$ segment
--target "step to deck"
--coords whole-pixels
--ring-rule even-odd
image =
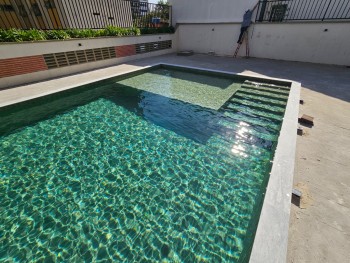
[[[256,108],[256,109],[260,109],[264,111],[266,111],[279,115],[283,115],[285,111],[285,107],[268,105],[269,104],[263,103],[255,102],[248,100],[237,98],[233,98],[228,102],[230,103],[234,103],[243,105]]]
[[[251,117],[251,116],[233,111],[225,111],[224,114],[226,117],[234,120],[241,121],[247,123],[251,125],[258,125],[265,128],[270,131],[273,132],[279,131],[280,129],[280,125],[273,124],[272,122],[263,121],[260,119]]]
[[[287,101],[283,101],[276,99],[272,98],[268,98],[256,95],[250,94],[244,94],[239,91],[235,93],[235,97],[240,97],[238,98],[247,99],[245,98],[251,99],[251,100],[260,102],[275,106],[281,106],[285,107],[287,103]]]
[[[252,127],[246,127],[246,129],[244,129],[244,132],[253,136],[257,138],[269,141],[274,142],[278,140],[278,136],[274,133],[270,133],[265,127],[258,126]],[[243,127],[236,122],[225,120],[220,120],[219,123],[221,126],[227,129],[237,133],[241,131]]]
[[[260,109],[256,109],[252,107],[247,106],[233,103],[229,103],[226,107],[226,108],[235,110],[247,114],[252,115],[266,119],[271,120],[275,122],[281,122],[283,119],[284,118],[280,115],[274,114],[268,111],[265,111]]]
[[[270,156],[271,152],[269,149],[265,149],[261,147],[254,145],[247,144],[241,141],[237,141],[237,143],[233,143],[228,141],[224,138],[220,136],[215,136],[211,138],[209,146],[213,149],[217,149],[219,152],[221,151],[232,154],[237,153],[237,154],[241,153],[248,156],[253,157],[257,157],[260,159],[264,157],[262,156]]]
[[[282,95],[271,93],[264,91],[258,90],[240,89],[236,92],[238,93],[239,92],[243,94],[253,95],[263,97],[270,99],[270,98],[273,99],[281,101],[285,101],[285,103],[288,99],[288,96],[284,95]]]
[[[246,84],[242,84],[241,89],[245,90],[246,89],[251,90],[264,91],[270,93],[281,95],[287,96],[289,95],[289,91],[277,89],[265,87],[259,86],[255,86]]]
[[[261,83],[248,80],[247,80],[243,83],[256,86],[263,87],[278,89],[289,91],[290,91],[290,87],[278,85],[266,83]]]

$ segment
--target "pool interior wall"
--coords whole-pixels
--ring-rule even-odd
[[[159,261],[166,260],[191,262],[200,261],[248,261],[274,151],[283,114],[283,107],[277,108],[285,100],[287,88],[272,95],[274,105],[271,110],[263,105],[252,104],[265,114],[259,118],[251,118],[252,124],[247,121],[246,116],[259,113],[243,98],[238,102],[239,96],[233,96],[217,110],[178,100],[154,93],[133,88],[131,79],[138,77],[140,73],[155,72],[160,75],[170,73],[174,67],[160,66],[111,80],[107,80],[1,109],[1,157],[0,168],[2,204],[0,218],[2,227],[6,227],[1,245],[0,258],[10,259],[21,257],[27,259],[54,258],[58,260],[94,259]],[[248,95],[257,88],[252,84],[257,79],[252,79],[244,92],[238,88],[233,92]],[[231,82],[241,87],[246,79],[239,77]],[[225,74],[219,76],[226,87],[231,86]],[[22,216],[15,220],[16,213]],[[237,109],[245,112],[242,116]],[[195,73],[204,73],[191,69]]]

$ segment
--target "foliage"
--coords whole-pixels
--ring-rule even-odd
[[[160,5],[169,5],[169,1],[167,0],[168,1],[163,0],[159,0],[157,4]]]
[[[170,26],[171,27],[166,27],[150,28],[142,28],[141,31],[141,35],[149,34],[153,34],[168,33],[174,33],[175,31],[174,27]]]
[[[87,29],[69,29],[65,32],[72,38],[90,38],[99,36],[99,34],[97,30]]]
[[[0,30],[0,42],[13,42],[32,41],[46,40],[45,34],[43,31],[35,29],[26,30],[14,29],[10,29],[8,30]]]
[[[167,1],[160,0],[157,5],[155,9],[155,13],[162,19],[164,20],[168,20],[169,18],[169,2]]]
[[[80,29],[58,30],[45,30],[29,29],[31,30],[12,29],[6,30],[0,29],[0,42],[18,42],[29,41],[52,40],[61,40],[73,38],[90,38],[108,36],[137,36],[141,34],[140,29],[136,28],[121,28],[113,26],[109,26],[104,29],[97,30],[89,29]]]
[[[137,28],[123,28],[112,26],[108,26],[101,32],[103,36],[127,36],[140,35],[140,30]]]
[[[64,39],[68,39],[72,37],[65,31],[61,30],[49,30],[51,31],[46,31],[45,34],[45,38],[48,40],[53,40]]]

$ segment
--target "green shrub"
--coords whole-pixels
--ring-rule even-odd
[[[66,30],[67,34],[72,38],[91,38],[96,36],[95,31],[91,29],[68,29],[70,30]]]
[[[35,29],[29,29],[31,30],[22,31],[20,35],[24,36],[23,37],[22,41],[35,41],[46,40],[46,33],[44,31]]]
[[[46,38],[45,34],[43,31],[35,29],[25,30],[14,29],[11,29],[7,30],[1,30],[0,35],[0,42],[15,42],[32,41],[36,41],[45,40]]]
[[[164,27],[152,28],[154,27],[147,28],[143,28],[140,30],[141,34],[142,35],[147,34],[151,34],[168,33],[174,33],[175,31],[174,27],[170,26],[171,27]]]
[[[45,32],[46,38],[46,39],[51,40],[67,39],[71,38],[69,34],[66,31],[62,30],[50,30]]]
[[[140,29],[135,27],[129,28],[122,28],[114,26],[109,26],[104,29],[97,30],[89,29],[80,29],[58,30],[48,30],[46,31],[34,29],[27,30],[15,29],[10,29],[6,30],[0,29],[0,42],[18,42],[29,41],[52,40],[62,40],[72,38],[89,38],[105,36],[138,36],[142,34],[170,33],[174,33],[174,30],[172,27],[151,28],[146,28]]]

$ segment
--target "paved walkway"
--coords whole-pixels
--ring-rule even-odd
[[[304,63],[279,61],[262,59],[237,59],[199,55],[187,57],[180,57],[173,55],[167,55],[143,60],[135,61],[120,65],[87,73],[16,88],[0,91],[0,106],[10,101],[18,101],[26,97],[33,97],[68,87],[67,82],[71,85],[77,85],[83,82],[112,75],[117,71],[121,72],[158,62],[162,62],[229,71],[255,76],[264,76],[288,79],[302,83],[302,90],[301,97],[306,103],[300,107],[300,114],[305,113],[315,117],[315,126],[311,128],[305,128],[306,135],[298,137],[294,183],[304,192],[303,209],[292,206],[289,236],[289,242],[287,262],[330,262],[337,263],[349,262],[350,254],[350,68]]]

